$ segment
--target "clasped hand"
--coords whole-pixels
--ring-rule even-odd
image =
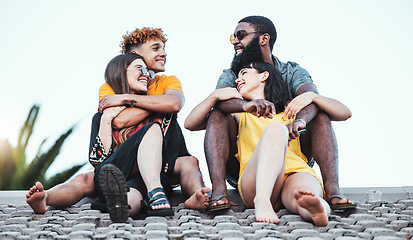
[[[111,95],[106,95],[102,98],[99,101],[99,109],[97,109],[101,112],[107,108],[117,106],[121,106],[125,104],[123,103],[124,97],[120,94],[109,94]]]
[[[263,99],[257,99],[247,102],[243,105],[243,110],[252,114],[258,117],[261,117],[268,118],[272,119],[274,114],[276,114],[276,112],[275,107],[273,103],[267,100]]]

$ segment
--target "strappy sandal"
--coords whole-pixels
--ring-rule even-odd
[[[167,208],[153,209],[153,206],[164,204],[170,204],[167,197],[164,193],[163,188],[159,187],[158,188],[154,188],[152,191],[148,192],[148,200],[144,202],[148,210],[147,211],[148,216],[173,216],[174,212],[171,207]]]
[[[111,164],[106,164],[100,169],[98,177],[99,177],[99,184],[103,194],[106,200],[106,206],[110,216],[110,219],[115,223],[122,223],[127,221],[129,216],[129,206],[127,200],[127,193],[128,189],[125,178],[122,172],[115,166]]]

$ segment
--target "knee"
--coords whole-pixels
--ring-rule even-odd
[[[265,131],[265,137],[274,138],[274,136],[276,136],[280,139],[284,140],[288,142],[289,133],[287,127],[283,124],[279,122],[274,122],[267,127]]]
[[[213,122],[220,121],[225,118],[225,114],[219,110],[217,109],[213,109],[210,113],[208,117],[208,122],[211,121]]]
[[[176,162],[175,167],[179,169],[180,172],[186,171],[190,170],[189,171],[195,170],[194,169],[198,171],[200,169],[199,167],[199,163],[198,159],[193,156],[185,156],[187,157],[182,157],[178,158]]]
[[[313,120],[309,122],[310,127],[322,127],[331,126],[331,120],[329,116],[326,112],[322,111],[319,111],[317,115],[313,118]]]
[[[86,173],[80,174],[74,177],[73,180],[78,186],[78,188],[82,190],[85,194],[90,195],[88,194],[93,194],[95,190],[94,181],[94,172],[90,172]]]
[[[147,134],[158,136],[162,137],[160,136],[162,136],[162,132],[161,128],[159,124],[152,124],[152,127],[151,125],[147,132]]]

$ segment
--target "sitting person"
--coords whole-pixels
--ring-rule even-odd
[[[250,62],[268,62],[279,70],[283,79],[288,86],[289,101],[303,93],[312,92],[318,94],[316,86],[307,70],[295,62],[284,62],[274,55],[273,51],[277,37],[277,32],[273,22],[268,18],[261,16],[247,16],[239,21],[230,37],[231,46],[235,52],[230,69],[225,69],[219,77],[216,88],[231,87],[236,88],[236,81],[239,68]],[[298,137],[298,127],[305,123],[306,133],[300,138],[301,150],[307,157],[310,167],[315,163],[319,166],[324,185],[326,198],[332,210],[342,210],[355,208],[357,206],[341,192],[339,184],[339,169],[338,148],[333,127],[331,121],[335,120],[323,111],[319,111],[319,107],[315,103],[311,103],[299,111],[295,117],[295,121],[287,125],[290,136],[294,138]],[[237,152],[237,126],[233,118],[220,110],[234,104],[240,107],[245,103],[243,99],[232,99],[218,103],[208,116],[208,121],[205,133],[205,139],[204,150],[212,185],[210,209],[217,210],[230,207],[225,178],[230,185],[236,188],[239,177],[239,164],[235,156]],[[256,113],[264,117],[268,114],[264,111]],[[287,114],[288,118],[295,115]]]
[[[140,124],[145,119],[152,118],[163,119],[155,112],[170,113],[166,121],[162,123],[162,128],[166,134],[164,144],[174,153],[167,156],[167,164],[165,164],[167,175],[174,184],[180,183],[182,191],[190,197],[185,201],[184,207],[194,209],[205,209],[207,204],[209,188],[204,187],[197,159],[188,153],[182,133],[176,120],[176,113],[183,105],[184,98],[179,80],[175,76],[156,75],[155,78],[147,80],[147,95],[122,94],[113,94],[123,90],[118,87],[113,90],[109,84],[105,83],[100,90],[100,110],[104,112],[108,108],[112,107],[123,108],[124,103],[115,103],[116,101],[125,97],[133,97],[138,103],[128,100],[127,104],[134,106],[122,110],[112,121],[112,126],[116,129],[123,129]],[[80,174],[68,181],[45,191],[41,183],[37,182],[28,192],[26,201],[31,206],[35,213],[43,213],[47,211],[47,206],[64,207],[70,206],[78,202],[84,197],[96,197],[96,191],[93,178],[100,179],[91,172],[84,174]],[[166,54],[164,50],[165,37],[161,29],[143,28],[134,31],[124,37],[123,50],[124,54],[137,53],[143,55],[150,69],[156,73],[165,71],[164,65],[166,58]],[[118,172],[112,167],[108,167],[111,173]],[[165,194],[169,195],[171,189],[167,188]],[[141,109],[135,104],[143,104]],[[98,117],[94,116],[94,120],[99,122]],[[175,161],[174,165],[168,163]],[[139,68],[134,70],[139,73]],[[167,207],[163,205],[156,207]],[[105,97],[106,94],[112,94]]]
[[[286,125],[295,120],[285,116],[284,111],[289,99],[286,83],[282,79],[279,71],[269,63],[255,62],[241,68],[236,81],[238,91],[234,88],[223,88],[215,90],[202,102],[194,108],[185,121],[185,127],[190,130],[196,130],[205,129],[207,122],[207,116],[217,102],[232,99],[243,99],[248,101],[240,109],[237,105],[232,108],[221,109],[226,113],[230,113],[237,123],[239,132],[237,157],[240,163],[240,169],[237,187],[242,199],[246,206],[255,208],[256,221],[261,222],[279,223],[279,219],[275,211],[283,204],[289,211],[301,215],[306,221],[311,221],[317,226],[327,226],[330,213],[329,204],[323,199],[324,193],[321,181],[312,168],[308,166],[306,156],[301,152],[299,139],[289,135]],[[337,120],[345,120],[352,115],[350,110],[338,101],[321,96],[312,92],[312,96],[301,94],[293,100],[296,105],[302,107],[313,102]],[[267,117],[260,117],[253,114],[259,112],[267,112]],[[303,130],[306,124],[302,123],[297,129]],[[292,111],[286,114],[294,114]]]

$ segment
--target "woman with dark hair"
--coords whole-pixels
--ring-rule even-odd
[[[165,71],[166,54],[165,49],[166,36],[160,28],[138,28],[125,36],[122,45],[122,55],[115,57],[108,65],[106,72],[106,81],[99,90],[99,113],[93,118],[90,148],[90,163],[96,167],[96,172],[91,172],[80,174],[68,181],[46,190],[39,181],[26,193],[26,201],[35,213],[41,214],[47,212],[47,206],[62,207],[68,207],[78,202],[84,197],[96,197],[96,193],[106,198],[112,221],[121,222],[127,219],[129,206],[126,197],[128,187],[132,189],[128,194],[129,201],[134,201],[131,205],[130,214],[134,214],[142,208],[140,200],[145,198],[148,211],[148,215],[165,215],[172,214],[167,199],[172,193],[172,185],[180,185],[182,192],[189,197],[184,202],[185,207],[191,209],[205,209],[208,205],[209,194],[210,189],[204,186],[198,160],[188,152],[183,134],[177,120],[177,114],[184,105],[184,97],[181,83],[177,77],[172,75],[157,74]],[[152,181],[145,181],[147,163],[152,165],[148,167],[161,168],[156,170],[160,176],[162,188],[150,186]],[[103,133],[98,139],[100,127],[107,129],[109,138]],[[153,145],[148,143],[153,133],[156,135]],[[101,205],[92,205],[93,208],[106,209]],[[107,107],[112,110],[105,111]],[[145,62],[141,61],[144,56]]]
[[[149,215],[174,215],[164,189],[171,189],[171,181],[161,169],[168,165],[163,139],[164,135],[161,126],[163,119],[154,117],[146,119],[137,125],[121,129],[113,129],[112,121],[126,106],[115,106],[104,109],[102,113],[96,113],[93,119],[91,136],[89,162],[95,167],[95,184],[97,193],[101,198],[105,199],[112,221],[117,222],[123,222],[127,220],[128,214],[135,215],[142,209],[141,202],[149,191],[146,201]],[[148,71],[142,57],[136,54],[125,54],[114,57],[108,64],[105,73],[106,82],[112,87],[116,94],[147,94],[149,80],[155,76],[152,71]],[[126,193],[129,186],[130,191]]]
[[[226,113],[231,113],[238,124],[238,150],[237,157],[240,163],[240,169],[238,185],[239,192],[246,206],[255,208],[256,220],[260,222],[278,223],[279,219],[275,211],[283,204],[289,211],[299,214],[308,221],[312,221],[316,226],[323,226],[327,225],[330,212],[330,207],[323,198],[324,194],[321,182],[312,168],[308,166],[306,157],[301,151],[299,139],[290,140],[286,125],[295,120],[289,119],[284,114],[285,107],[289,100],[286,94],[286,85],[277,69],[269,63],[261,62],[255,62],[243,67],[239,72],[236,82],[237,90],[233,88],[223,88],[215,90],[202,102],[194,108],[185,121],[185,127],[190,130],[199,130],[205,128],[208,113],[217,102],[234,98],[242,98],[247,101],[241,109],[225,109]],[[351,116],[350,110],[339,102],[319,95],[315,97],[305,96],[294,99],[294,109],[287,114],[294,114],[296,107],[315,102],[323,109],[338,120],[344,120]],[[258,108],[265,108],[270,117],[266,118],[257,116]],[[304,130],[305,123],[299,129]]]

